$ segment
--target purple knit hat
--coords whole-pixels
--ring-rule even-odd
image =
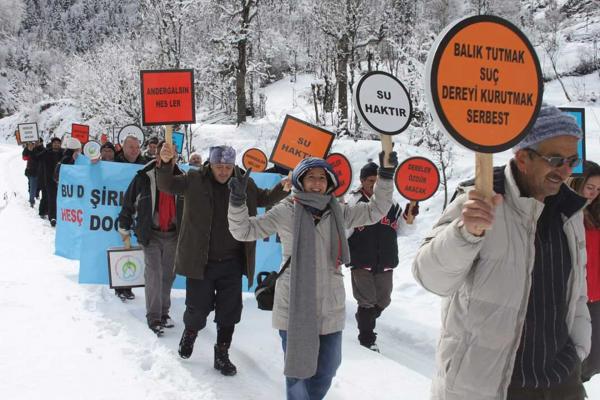
[[[235,164],[236,155],[236,151],[230,146],[223,145],[221,146],[216,146],[210,147],[209,154],[209,160],[210,164]]]

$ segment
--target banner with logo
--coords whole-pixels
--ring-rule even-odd
[[[80,260],[79,282],[93,284],[109,284],[107,252],[107,248],[117,248],[123,245],[121,238],[117,231],[118,225],[118,215],[121,210],[123,198],[129,184],[137,171],[143,167],[141,165],[100,161],[91,165],[84,157],[80,156],[76,165],[65,165],[61,167],[57,199],[57,220],[55,244],[55,254],[67,258]],[[256,272],[278,270],[281,259],[281,248],[278,239],[274,236],[263,241],[257,241]],[[270,188],[281,180],[278,174],[252,173],[252,177],[259,188]],[[185,278],[178,276],[174,284],[174,288],[185,288]],[[249,290],[248,284],[244,278],[244,290]],[[132,236],[132,245],[136,244],[135,235]]]

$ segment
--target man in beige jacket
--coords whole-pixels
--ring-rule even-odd
[[[417,254],[413,267],[414,276],[425,289],[444,297],[442,324],[436,359],[437,371],[432,384],[432,400],[520,400],[524,399],[579,400],[584,398],[585,393],[580,377],[581,362],[589,352],[591,328],[586,303],[587,299],[585,277],[586,254],[582,210],[586,202],[563,183],[579,163],[577,144],[582,134],[574,120],[554,107],[543,106],[533,127],[521,143],[514,148],[514,158],[504,167],[496,169],[494,179],[494,197],[488,200],[473,188],[461,187],[459,196],[450,204]]]

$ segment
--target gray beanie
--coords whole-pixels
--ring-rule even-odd
[[[574,117],[573,117],[553,106],[543,105],[532,128],[519,144],[513,147],[513,152],[533,146],[538,143],[557,136],[573,136],[581,139],[583,134]]]
[[[216,146],[210,147],[209,154],[209,160],[210,164],[235,164],[236,153],[234,149],[229,146],[224,145],[220,146]]]

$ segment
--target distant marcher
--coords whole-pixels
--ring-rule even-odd
[[[116,152],[115,147],[111,142],[105,142],[101,147],[101,160],[104,161],[114,161]]]
[[[63,150],[61,147],[61,138],[53,137],[49,143],[49,147],[37,146],[33,151],[33,157],[40,163],[40,167],[38,177],[38,183],[42,189],[42,198],[40,205],[39,213],[42,218],[47,214],[50,223],[53,228],[56,224],[56,212],[57,184],[54,178],[54,173],[57,165],[63,156]]]
[[[163,328],[172,328],[174,324],[169,314],[171,303],[170,294],[175,275],[174,266],[179,220],[178,216],[182,211],[178,205],[178,199],[173,195],[158,190],[156,182],[156,160],[152,160],[142,169],[138,171],[129,185],[125,194],[122,209],[119,215],[119,231],[126,246],[130,244],[131,229],[135,233],[138,242],[143,248],[145,264],[144,275],[145,279],[146,317],[149,328],[159,336],[163,334]],[[176,165],[173,171],[175,175],[183,174]],[[163,144],[159,142],[159,151]]]
[[[249,215],[245,193],[248,176],[236,176],[230,183],[229,229],[235,238],[242,241],[254,241],[278,233],[281,239],[283,258],[282,265],[290,264],[276,282],[275,299],[272,314],[273,327],[279,331],[285,356],[286,391],[288,400],[317,400],[325,397],[341,362],[342,331],[345,323],[345,292],[341,264],[350,262],[350,252],[346,237],[346,229],[375,223],[385,215],[392,205],[393,185],[392,178],[397,161],[395,152],[389,158],[393,167],[379,169],[380,179],[369,202],[360,202],[352,206],[340,204],[332,193],[338,186],[337,178],[331,167],[325,160],[313,157],[302,160],[292,172],[293,198],[282,202],[258,217]]]
[[[38,178],[39,162],[34,155],[34,150],[36,146],[36,142],[30,142],[25,144],[22,154],[23,159],[27,162],[25,170],[25,174],[28,180],[29,204],[33,208],[35,204],[35,200],[38,196],[39,189],[38,182]]]
[[[592,335],[590,355],[582,364],[582,381],[587,381],[600,372],[600,166],[590,161],[585,163],[583,175],[572,180],[571,186],[575,191],[588,200],[588,204],[584,211],[584,222],[586,234],[587,264],[586,268],[587,272],[588,304],[592,325]]]
[[[347,265],[351,270],[353,295],[359,305],[355,316],[359,331],[358,340],[361,345],[374,351],[379,351],[376,341],[377,335],[374,331],[377,319],[383,311],[391,302],[391,295],[393,287],[393,270],[399,264],[397,236],[407,229],[406,219],[410,208],[408,203],[403,213],[401,206],[394,202],[385,216],[375,224],[357,227],[352,230],[348,240],[350,250],[351,260]],[[362,202],[369,202],[373,194],[373,189],[377,180],[379,166],[373,162],[369,162],[360,169],[360,177],[361,187],[356,191],[352,193],[348,204],[352,205]],[[418,215],[418,204],[411,211],[414,216]]]
[[[143,156],[149,161],[155,159],[158,153],[157,152],[158,150],[159,140],[156,136],[152,136],[154,137],[149,138],[146,144],[146,148],[143,153]]]
[[[185,327],[179,345],[179,353],[182,358],[190,358],[198,332],[206,326],[208,315],[214,310],[217,327],[217,339],[214,348],[214,367],[224,375],[236,375],[237,369],[230,360],[228,351],[231,344],[235,326],[241,320],[242,304],[242,275],[246,275],[249,282],[253,282],[255,261],[256,242],[244,243],[234,239],[228,228],[227,215],[230,191],[227,185],[235,169],[235,150],[228,146],[211,147],[209,161],[198,169],[191,169],[187,174],[174,176],[172,172],[176,155],[174,145],[164,144],[160,154],[162,164],[157,170],[158,190],[184,196],[183,218],[177,245],[176,262],[176,273],[186,277],[186,309],[184,315]],[[247,186],[247,202],[251,215],[256,215],[258,207],[272,206],[288,194],[279,183],[270,190],[259,189],[251,179]]]
[[[76,138],[70,137],[65,140],[65,149],[63,153],[63,157],[57,165],[55,169],[54,179],[58,185],[60,172],[61,165],[74,165],[75,161],[81,152],[82,150],[81,142]]]
[[[473,181],[462,184],[458,196],[452,201],[419,250],[413,263],[413,273],[417,281],[427,290],[444,297],[442,324],[436,357],[437,371],[433,378],[431,398],[437,400],[474,399],[505,400],[539,399],[550,400],[583,400],[585,392],[581,379],[581,361],[587,357],[590,348],[591,328],[587,303],[585,272],[586,249],[583,216],[586,201],[568,188],[564,182],[580,162],[577,149],[582,132],[574,119],[556,108],[543,105],[528,135],[513,148],[514,156],[507,165],[495,170],[493,186],[495,194],[490,200],[473,187]]]
[[[190,166],[196,167],[200,167],[202,164],[202,158],[200,154],[198,153],[192,153],[192,155],[190,157],[188,162]]]
[[[146,164],[147,160],[141,153],[140,142],[135,136],[127,136],[124,141],[123,144],[122,152],[116,155],[114,161],[123,163],[142,164]],[[135,296],[131,288],[121,288],[115,289],[115,293],[122,301],[135,299]]]

